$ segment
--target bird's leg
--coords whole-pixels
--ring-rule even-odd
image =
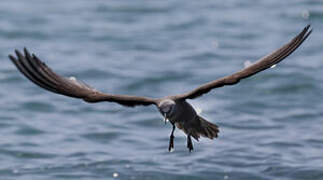
[[[169,153],[173,148],[174,150],[174,135],[173,134],[175,130],[175,125],[176,124],[172,123],[172,127],[173,125],[171,135],[170,136],[169,147],[169,149],[168,147]]]
[[[189,135],[187,135],[187,147],[189,150],[190,153],[193,149],[193,142],[192,144],[191,136]]]

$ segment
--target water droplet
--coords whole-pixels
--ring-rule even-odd
[[[213,47],[218,48],[219,47],[219,43],[217,41],[213,41],[212,45],[213,43]]]
[[[0,73],[0,80],[5,79],[5,75]]]
[[[302,18],[307,19],[309,19],[310,13],[308,10],[303,10],[301,13]]]
[[[117,178],[119,175],[119,174],[115,172],[114,174],[113,172],[113,178]]]
[[[18,169],[14,169],[11,171],[15,174],[19,173],[19,170]]]
[[[84,164],[83,162],[84,167],[88,167],[89,163],[85,162]]]
[[[161,120],[165,122],[165,119],[164,118]],[[168,118],[167,120],[166,118],[166,122],[169,122]]]

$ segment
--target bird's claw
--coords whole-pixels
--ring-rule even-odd
[[[174,148],[174,136],[172,135],[170,137],[169,148],[168,149],[170,153]]]
[[[192,152],[194,148],[193,149],[193,144],[190,136],[188,136],[187,139],[187,147],[189,150],[189,152]]]

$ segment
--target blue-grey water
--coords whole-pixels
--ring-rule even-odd
[[[263,0],[196,1],[174,0],[153,1],[141,0],[108,1],[96,0],[65,1],[61,0],[0,0],[0,180],[120,179],[142,180],[165,179],[225,179],[240,180],[273,179],[291,180],[304,179],[318,180],[323,178],[323,32],[323,3],[318,0],[271,1]],[[196,149],[190,154],[186,148],[186,140],[183,132],[175,131],[175,152],[167,152],[171,126],[164,124],[155,107],[126,108],[112,103],[88,104],[80,100],[57,95],[39,88],[21,75],[7,57],[14,49],[27,47],[61,75],[74,76],[102,91],[117,94],[127,94],[157,97],[186,92],[205,82],[227,75],[244,67],[246,61],[254,61],[288,41],[308,23],[312,24],[314,31],[307,41],[293,54],[277,66],[243,81],[235,86],[217,89],[200,98],[189,102],[203,110],[202,115],[220,126],[220,137],[214,141],[205,139],[194,143]]]

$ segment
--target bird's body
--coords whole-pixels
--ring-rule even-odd
[[[210,137],[208,138],[212,139],[217,135],[207,135],[207,132],[203,133],[197,130],[199,126],[201,130],[202,129],[201,124],[203,121],[201,123],[201,118],[197,113],[195,109],[185,100],[178,100],[176,101],[175,102],[175,112],[171,114],[167,117],[171,124],[175,124],[177,128],[181,129],[188,135],[192,135],[197,141],[201,135],[205,137]]]
[[[218,136],[218,126],[209,122],[203,118],[199,116],[193,107],[185,100],[173,100],[170,98],[165,98],[167,99],[162,99],[158,105],[159,110],[165,118],[165,123],[167,118],[173,126],[173,130],[170,137],[171,141],[170,143],[169,150],[173,149],[173,135],[175,126],[179,129],[183,130],[183,132],[187,135],[188,139],[187,146],[191,152],[193,149],[193,145],[191,141],[191,136],[198,141],[201,136],[206,137],[212,139]]]
[[[16,51],[16,57],[9,55],[9,57],[19,70],[23,74],[30,80],[39,86],[49,91],[66,96],[82,99],[87,102],[92,103],[107,101],[108,102],[114,102],[125,106],[132,107],[139,105],[147,106],[150,105],[155,105],[164,118],[169,120],[173,127],[170,138],[169,147],[169,152],[174,146],[174,136],[173,134],[176,127],[182,130],[187,136],[187,146],[190,151],[194,150],[191,138],[192,137],[197,140],[202,136],[212,139],[218,137],[219,130],[218,126],[206,120],[197,114],[193,107],[185,99],[193,99],[201,96],[216,88],[229,85],[233,85],[244,79],[273,66],[280,62],[297,49],[307,38],[311,33],[310,26],[308,25],[299,34],[286,44],[269,54],[261,58],[251,65],[233,74],[204,84],[189,92],[173,96],[169,96],[162,98],[154,98],[125,95],[120,95],[103,93],[74,78],[66,78],[59,75],[53,71],[34,54],[31,55],[25,47],[24,54],[17,50]]]

